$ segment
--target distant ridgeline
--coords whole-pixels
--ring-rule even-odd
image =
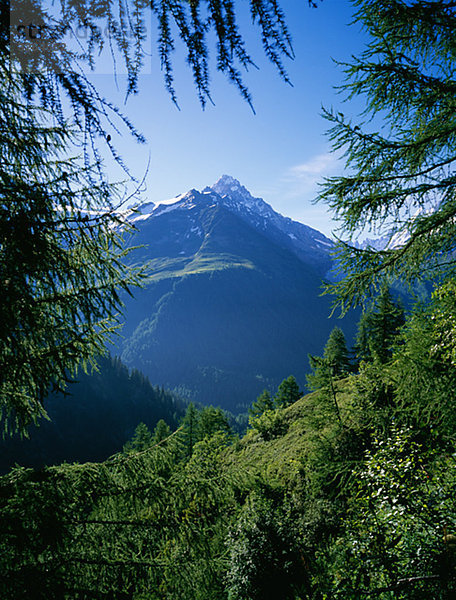
[[[51,421],[40,421],[39,427],[30,427],[30,439],[15,438],[0,442],[0,471],[4,472],[16,463],[25,466],[40,467],[64,462],[102,461],[122,449],[123,444],[131,438],[138,423],[142,422],[152,429],[161,418],[174,430],[184,414],[186,406],[184,402],[163,388],[153,387],[148,379],[136,369],[130,371],[118,358],[108,357],[98,358],[99,371],[88,375],[81,373],[78,380],[68,386],[68,395],[51,394],[45,403]]]

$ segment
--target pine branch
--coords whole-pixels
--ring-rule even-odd
[[[366,596],[378,595],[387,592],[391,592],[398,591],[410,585],[421,582],[432,581],[441,581],[441,575],[424,575],[422,576],[418,576],[399,579],[392,583],[391,585],[378,588],[371,590],[360,590],[358,592]]]

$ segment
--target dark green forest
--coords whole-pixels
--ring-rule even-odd
[[[352,97],[365,102],[365,112],[357,119],[334,110],[325,111],[335,152],[344,151],[346,174],[325,180],[320,197],[340,220],[345,236],[338,246],[340,279],[326,287],[337,311],[363,306],[355,347],[348,349],[341,329],[334,328],[320,354],[309,356],[308,395],[290,374],[274,392],[267,390],[251,403],[247,434],[236,436],[220,408],[187,406],[185,412],[157,413],[149,427],[138,408],[128,441],[104,462],[65,463],[39,468],[12,467],[0,480],[0,596],[5,599],[357,600],[367,598],[410,600],[451,600],[456,597],[456,275],[455,271],[456,209],[456,4],[451,0],[354,0],[355,20],[370,36],[364,52],[345,66],[346,113]],[[119,219],[113,210],[119,191],[105,180],[95,143],[109,139],[107,113],[117,110],[100,100],[85,78],[70,69],[17,72],[2,49],[0,88],[0,258],[1,280],[0,396],[4,438],[25,433],[30,425],[53,415],[45,402],[50,392],[61,393],[76,374],[89,369],[117,329],[122,293],[131,292],[145,278],[142,266],[128,267]],[[174,30],[184,43],[202,104],[209,99],[208,34],[217,36],[218,69],[237,85],[245,101],[251,99],[238,70],[251,62],[236,26],[234,2],[182,2],[130,3],[138,20],[150,9],[161,27],[160,47],[167,86],[174,99],[171,53]],[[267,54],[286,81],[281,58],[292,52],[284,17],[277,1],[250,0],[251,13]],[[349,243],[361,228],[380,230],[404,234],[400,245],[377,251]],[[425,281],[432,294],[406,311],[389,291],[398,283],[412,291]],[[135,92],[141,45],[117,42],[130,68],[129,91]],[[139,392],[150,385],[115,362],[109,368],[120,370]],[[103,8],[114,18],[125,18],[125,6],[113,2]],[[63,17],[77,24],[83,17],[71,3]],[[168,412],[171,397],[156,389],[155,405],[161,397]],[[81,58],[64,53],[53,58],[70,63]],[[101,411],[99,431],[111,426]],[[68,109],[80,128],[68,128]],[[25,47],[22,60],[48,60],[27,54]],[[49,111],[61,119],[50,127]]]
[[[97,358],[97,371],[86,374],[80,373],[75,381],[69,384],[65,392],[50,394],[44,402],[49,418],[28,429],[26,438],[18,434],[0,441],[0,471],[4,473],[15,464],[36,468],[68,462],[102,461],[114,454],[131,438],[137,425],[141,422],[153,429],[158,421],[164,420],[175,430],[185,412],[186,404],[176,396],[149,382],[140,371],[127,369],[118,358],[107,356]]]

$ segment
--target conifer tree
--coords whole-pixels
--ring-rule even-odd
[[[345,336],[342,330],[336,325],[331,332],[324,349],[323,357],[331,367],[334,376],[337,377],[341,376],[349,370],[349,364],[348,349],[347,349]]]
[[[273,409],[274,403],[268,390],[266,388],[252,404],[252,405],[249,409],[249,421],[256,419],[262,415],[265,411]]]
[[[336,326],[331,332],[323,352],[323,357],[314,356],[309,354],[309,362],[312,369],[313,373],[307,375],[307,384],[311,390],[322,390],[324,396],[329,398],[335,409],[338,420],[342,423],[339,405],[337,397],[337,389],[334,381],[345,376],[349,370],[350,366],[346,344],[345,337],[341,329]]]
[[[362,360],[367,360],[370,358],[371,354],[369,343],[370,335],[370,318],[371,314],[369,310],[364,310],[361,315],[360,319],[358,323],[355,345],[354,350],[358,364]]]
[[[423,0],[356,0],[355,22],[361,25],[370,37],[365,52],[344,67],[346,78],[343,88],[349,98],[357,98],[366,104],[362,119],[354,120],[335,110],[324,112],[331,125],[329,133],[335,151],[344,151],[347,170],[345,175],[327,179],[319,198],[327,203],[340,221],[344,236],[349,236],[349,241],[339,244],[340,269],[346,276],[339,282],[328,286],[327,291],[337,293],[336,303],[344,310],[379,290],[382,283],[400,279],[409,283],[435,275],[448,276],[455,273],[454,242],[456,235],[456,107],[454,101],[456,86],[456,7],[453,0],[430,2]],[[361,250],[348,242],[364,228],[401,235],[383,251]]]
[[[336,326],[331,332],[323,352],[323,357],[309,355],[309,360],[313,373],[307,376],[307,381],[310,389],[315,390],[328,385],[333,379],[342,377],[348,372],[350,367],[345,337],[341,329]]]
[[[68,378],[74,376],[78,365],[83,365],[104,352],[105,344],[115,330],[121,305],[120,290],[127,291],[140,280],[141,271],[127,266],[125,260],[127,253],[122,246],[122,232],[127,229],[113,207],[116,200],[116,188],[97,176],[97,166],[89,169],[81,160],[61,157],[71,149],[72,133],[68,128],[48,125],[49,115],[45,110],[23,102],[21,85],[12,81],[4,63],[0,62],[0,310],[2,316],[0,335],[0,417],[5,432],[21,431],[46,413],[42,401],[50,390],[62,391]]]
[[[303,396],[302,392],[299,388],[299,386],[294,376],[290,374],[290,376],[282,381],[274,398],[274,406],[278,408],[286,407],[292,404],[298,400]]]
[[[157,423],[153,433],[153,442],[158,443],[166,439],[171,434],[171,430],[165,420],[160,419]]]
[[[378,297],[370,310],[363,313],[358,326],[358,331],[356,343],[356,350],[359,359],[368,360],[376,359],[383,364],[391,357],[394,343],[405,320],[404,311],[400,303],[394,301],[387,286],[383,286]]]
[[[193,403],[191,402],[188,406],[185,414],[182,420],[181,424],[186,456],[190,457],[193,453],[194,445],[199,441],[198,430],[200,413]]]
[[[455,392],[456,384],[456,280],[448,280],[434,291],[430,301],[417,306],[401,331],[400,339],[401,343],[395,349],[393,359],[396,399],[401,416],[407,415],[407,423],[414,422],[417,428],[422,429],[430,424],[435,433],[439,433],[445,439],[454,439],[456,428]]]
[[[136,428],[133,436],[131,440],[125,444],[124,448],[124,452],[140,452],[145,450],[153,445],[154,439],[150,431],[146,425],[141,421]]]

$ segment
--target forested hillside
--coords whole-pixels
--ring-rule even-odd
[[[58,466],[39,471],[15,469],[1,479],[2,597],[67,598],[151,598],[240,599],[355,598],[372,595],[379,598],[450,599],[456,592],[454,432],[456,425],[451,404],[455,376],[452,362],[443,350],[433,354],[435,340],[442,332],[435,319],[455,290],[445,286],[421,315],[382,334],[376,326],[385,316],[384,306],[399,310],[388,298],[369,312],[360,329],[360,348],[353,367],[347,360],[347,350],[339,329],[332,333],[311,379],[318,390],[297,400],[300,392],[292,376],[283,382],[273,398],[264,393],[252,407],[248,434],[240,440],[233,435],[221,410],[189,406],[179,428],[173,434],[164,423],[152,433],[143,424],[123,452],[102,463]],[[421,382],[410,372],[410,360],[421,361]]]
[[[170,427],[175,428],[185,411],[186,406],[182,400],[161,388],[153,387],[144,375],[136,370],[130,371],[119,359],[107,356],[97,358],[98,370],[89,374],[79,373],[75,382],[68,385],[65,395],[61,393],[51,394],[44,400],[49,419],[40,422],[39,426],[30,427],[26,439],[18,435],[0,442],[0,470],[4,472],[16,464],[38,468],[64,462],[102,461],[118,451],[131,437],[137,425],[142,422],[153,429],[159,420],[163,419]]]

